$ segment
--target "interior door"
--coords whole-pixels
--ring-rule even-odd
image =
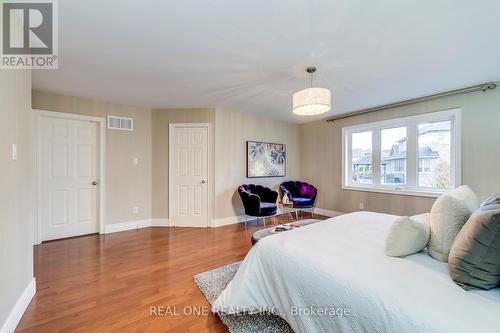
[[[208,227],[208,126],[189,126],[183,127],[175,126],[171,128],[171,158],[170,162],[171,172],[170,221],[173,226],[195,227]]]
[[[70,119],[46,116],[40,116],[38,126],[38,159],[39,167],[41,235],[42,241],[88,234],[98,232],[97,208],[98,152],[97,123],[84,120]]]

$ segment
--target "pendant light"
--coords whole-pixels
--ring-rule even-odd
[[[316,71],[316,67],[310,66],[305,70],[311,75],[310,84],[310,88],[304,89],[297,92],[293,94],[293,114],[308,116],[306,115],[316,115],[320,114],[325,113],[331,110],[331,93],[329,89],[317,87],[313,87],[313,82],[314,74]]]

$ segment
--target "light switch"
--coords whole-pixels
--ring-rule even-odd
[[[138,165],[139,163],[139,162],[138,158],[133,158],[133,165]]]
[[[12,144],[12,159],[13,161],[17,161],[17,144]]]

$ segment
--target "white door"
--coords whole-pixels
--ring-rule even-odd
[[[170,146],[171,150],[170,159],[171,176],[169,210],[171,224],[175,226],[194,227],[208,227],[208,125],[200,126],[187,126],[171,125]]]
[[[67,119],[43,115],[39,117],[38,130],[38,144],[39,181],[40,189],[39,204],[41,223],[40,222],[42,241],[88,234],[98,232],[97,209],[98,164],[97,123],[85,120]]]

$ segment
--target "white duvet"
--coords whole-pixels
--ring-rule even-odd
[[[414,333],[418,332],[455,333],[461,332],[500,333],[500,289],[485,291],[464,291],[449,278],[447,264],[434,260],[424,252],[403,258],[386,257],[384,253],[385,238],[391,224],[398,216],[366,212],[358,212],[337,217],[318,223],[264,238],[255,245],[242,263],[232,281],[213,304],[213,311],[231,313],[244,311],[251,312],[267,309],[280,314],[291,326],[295,332],[377,332]]]

